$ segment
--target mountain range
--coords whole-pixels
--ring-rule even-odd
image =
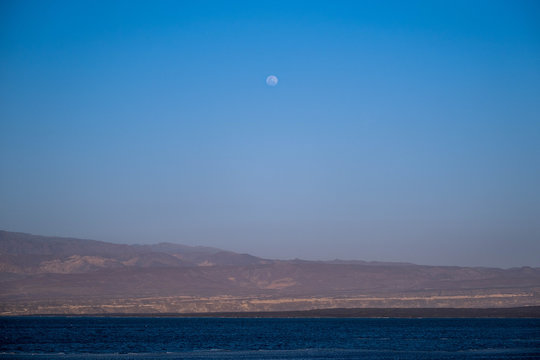
[[[405,263],[394,263],[336,260],[332,261],[272,260],[209,247],[162,243],[151,245],[129,245],[71,238],[49,237],[0,230],[0,315],[42,314],[187,313],[234,311],[264,311],[307,310],[321,308],[336,308],[455,307],[460,308],[540,306],[540,268],[523,267],[506,269],[479,267],[428,266]]]

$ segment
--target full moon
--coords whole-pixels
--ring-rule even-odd
[[[274,75],[271,75],[266,78],[266,84],[269,86],[276,86],[278,82],[278,78]]]

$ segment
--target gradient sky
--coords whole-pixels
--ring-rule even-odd
[[[0,6],[0,229],[47,235],[71,236],[127,243],[152,243],[164,241],[211,246],[272,258],[341,259],[404,261],[427,264],[501,266],[540,265],[540,3],[536,1],[398,1],[392,2],[236,1],[1,1]],[[272,73],[280,79],[278,85],[270,88],[264,81]]]

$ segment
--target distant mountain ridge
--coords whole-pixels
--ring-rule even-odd
[[[166,243],[151,245],[128,245],[70,238],[48,237],[19,233],[0,231],[0,314],[75,313],[147,313],[229,311],[275,311],[341,307],[499,307],[540,305],[540,268],[525,267],[508,269],[473,267],[426,266],[404,263],[369,262],[357,260],[312,261],[300,260],[271,260],[214,248]]]
[[[191,266],[242,265],[265,263],[266,260],[246,254],[239,254],[215,248],[200,246],[192,246],[169,243],[162,243],[150,245],[138,245],[116,244],[99,241],[73,238],[39,236],[29,234],[0,231],[0,271],[24,274],[51,273],[81,273],[109,268],[136,267],[168,267]]]

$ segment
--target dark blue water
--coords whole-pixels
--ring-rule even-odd
[[[540,319],[229,319],[207,318],[114,318],[66,317],[16,317],[10,318],[0,318],[0,359],[210,359],[540,359]]]

